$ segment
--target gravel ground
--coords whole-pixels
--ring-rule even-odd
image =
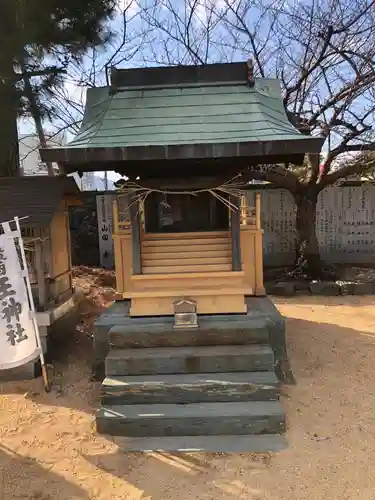
[[[375,500],[375,377],[373,368],[375,356],[375,316],[374,297],[297,297],[274,300],[287,319],[289,350],[297,385],[284,388],[283,404],[287,412],[289,448],[280,454],[244,455],[204,454],[122,454],[113,440],[94,435],[94,412],[98,405],[99,385],[89,382],[91,347],[90,330],[96,314],[112,300],[111,276],[98,270],[90,271],[80,268],[75,279],[86,295],[82,311],[82,323],[69,344],[58,346],[53,368],[53,391],[49,394],[43,394],[41,380],[0,384],[0,500],[179,500],[184,499],[217,500],[331,500]]]

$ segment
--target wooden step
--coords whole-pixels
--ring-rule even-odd
[[[173,253],[181,251],[181,247],[186,254],[193,252],[205,252],[205,253],[218,251],[223,252],[231,252],[231,241],[223,241],[212,243],[212,241],[209,243],[203,243],[198,240],[192,240],[190,241],[186,241],[177,245],[176,243],[170,245],[169,242],[156,243],[154,242],[142,242],[142,254],[147,255],[157,253]]]
[[[120,450],[124,452],[196,452],[219,453],[255,453],[278,452],[285,450],[287,447],[287,441],[285,437],[279,434],[265,434],[263,435],[231,435],[209,436],[187,436],[165,437],[154,437],[124,438],[119,446]]]
[[[236,314],[225,319],[221,316],[202,317],[198,319],[200,329],[185,329],[173,330],[174,317],[144,318],[134,318],[126,324],[114,325],[109,332],[109,342],[112,347],[125,349],[134,348],[175,347],[232,345],[242,345],[258,343],[266,344],[269,340],[268,324],[265,318],[254,318],[247,316],[240,318]]]
[[[151,274],[133,275],[131,279],[133,291],[138,291],[159,289],[164,288],[168,290],[180,290],[179,295],[186,295],[185,290],[221,287],[223,289],[231,289],[244,286],[245,274],[241,271],[208,272],[206,267],[204,272],[181,273],[177,271],[171,274]]]
[[[215,249],[208,251],[204,249],[197,251],[190,251],[190,248],[185,248],[182,256],[179,248],[172,252],[156,251],[150,252],[148,251],[142,252],[142,258],[147,261],[166,260],[170,260],[178,258],[183,259],[194,259],[207,258],[207,256],[213,259],[222,258],[231,259],[232,252],[229,246],[222,249]]]
[[[177,236],[179,237],[171,238],[144,238],[142,242],[142,247],[144,248],[167,247],[191,245],[189,244],[193,243],[196,245],[211,245],[230,244],[231,240],[229,236],[221,235],[214,238],[209,236],[205,237],[196,237],[192,236],[187,238],[182,236],[181,233]]]
[[[232,346],[184,347],[151,348],[137,349],[111,349],[106,359],[106,376],[119,375],[175,374],[182,373],[215,373],[261,371],[273,371],[274,365],[273,352],[269,346],[258,345]]]
[[[141,437],[176,436],[240,435],[279,434],[285,432],[285,418],[283,410],[279,402],[269,402],[199,403],[185,405],[167,404],[137,405],[122,405],[104,406],[98,411],[96,420],[98,433],[116,436]]]
[[[201,284],[194,289],[184,289],[183,297],[200,296],[212,296],[233,295],[251,295],[254,291],[249,287],[245,287],[225,288],[224,290],[222,286],[205,287]],[[151,290],[132,292],[126,295],[129,298],[141,298],[145,297],[149,298],[156,297],[173,297],[174,300],[182,295],[181,289],[174,289],[158,288],[156,287]]]
[[[227,280],[234,277],[241,278],[245,276],[243,271],[217,271],[215,272],[193,273],[188,276],[184,274],[177,274],[172,277],[176,280],[181,279],[186,279],[195,284],[195,280],[197,277],[201,278],[212,279],[216,279]],[[133,275],[131,280],[138,281],[144,281],[149,282],[151,277],[142,275]],[[152,277],[152,280],[159,280],[159,282],[168,281],[168,285],[171,277],[161,274]]]
[[[199,232],[160,233],[144,233],[144,241],[163,240],[169,240],[192,239],[196,240],[199,239],[215,239],[224,237],[229,238],[231,233],[228,231],[197,231]]]
[[[168,245],[172,246],[176,245],[179,246],[192,243],[193,242],[197,245],[205,245],[225,243],[229,243],[231,239],[229,234],[219,234],[216,236],[209,236],[209,232],[207,236],[194,236],[194,233],[191,233],[191,236],[185,236],[182,232],[173,236],[167,235],[163,238],[159,236],[155,238],[151,238],[147,236],[144,237],[142,244],[146,247],[154,247]]]
[[[230,293],[226,294],[224,289],[220,294],[214,295],[205,289],[202,293],[195,295],[189,295],[189,298],[196,303],[196,308],[197,314],[241,314],[246,315],[247,311],[247,306],[245,302],[245,297],[241,289],[238,293],[234,293],[232,288]],[[158,295],[156,300],[150,298],[154,292],[150,290],[150,293],[142,293],[141,296],[135,296],[134,293],[127,294],[127,298],[131,297],[130,317],[148,317],[174,315],[175,311],[174,303],[179,300],[186,297],[181,291],[174,296],[170,296],[169,292],[166,296]]]
[[[232,265],[231,256],[226,256],[212,257],[209,253],[207,256],[203,256],[194,258],[190,258],[187,254],[181,255],[176,254],[173,258],[167,258],[159,255],[159,259],[150,259],[147,257],[143,256],[142,261],[143,270],[150,267],[161,267],[165,268],[166,263],[168,267],[177,266],[192,266],[213,265],[226,264],[230,265],[230,270]]]
[[[202,273],[213,271],[213,272],[228,271],[232,270],[232,263],[230,262],[218,264],[207,264],[195,263],[190,265],[182,263],[174,265],[169,265],[169,262],[165,262],[165,265],[158,266],[153,264],[154,265],[146,265],[142,266],[142,270],[143,274],[159,274],[188,273],[194,272],[197,273],[201,272]]]
[[[279,382],[273,372],[234,372],[236,373],[163,375],[119,376],[107,377],[103,382],[101,389],[101,405],[146,404],[183,404],[199,402],[227,402],[250,401],[264,401],[277,400],[279,396]]]

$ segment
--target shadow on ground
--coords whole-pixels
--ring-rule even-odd
[[[51,471],[52,465],[47,468],[42,467],[32,458],[26,458],[9,449],[3,445],[0,445],[0,500],[7,500],[11,498],[34,500],[84,500],[89,498],[86,492],[80,487],[68,482],[61,476]],[[45,493],[47,483],[49,494]]]
[[[313,377],[325,371],[341,373],[343,364],[350,358],[350,364],[347,363],[347,368],[358,369],[363,365],[364,359],[375,355],[375,332],[372,334],[368,332],[340,326],[331,323],[307,321],[302,319],[287,318],[287,340],[289,357],[291,361],[292,368],[297,380],[306,375]]]
[[[165,500],[171,498],[210,500],[222,498],[226,500],[236,500],[240,499],[253,500],[261,498],[261,491],[249,484],[249,479],[266,470],[270,458],[269,454],[247,455],[246,468],[237,465],[237,460],[241,460],[244,455],[233,455],[229,456],[225,454],[183,453],[176,454],[168,453],[139,453],[125,454],[119,449],[116,453],[105,455],[87,456],[83,457],[93,465],[116,477],[124,479],[130,484],[143,492],[141,498],[145,500]],[[225,465],[225,476],[220,475],[219,471],[223,471]],[[246,484],[242,478],[246,474]]]
[[[78,325],[77,331],[63,339],[56,339],[50,351],[49,361],[52,367],[50,371],[52,384],[52,390],[50,394],[44,393],[41,379],[31,381],[4,383],[1,388],[1,393],[25,393],[37,403],[72,408],[92,414],[99,407],[100,383],[91,381],[92,345],[92,339],[87,331],[80,330]],[[341,364],[342,360],[335,353],[340,351],[340,344],[345,340],[345,355],[358,353],[361,344],[366,345],[366,349],[372,346],[375,355],[375,346],[368,333],[323,322],[315,322],[292,318],[286,318],[288,351],[292,369],[298,383],[299,375],[309,373],[313,376],[315,370],[322,370],[329,356],[329,363],[336,362]],[[313,305],[315,302],[321,304],[322,298],[308,297],[308,303]],[[305,336],[313,337],[314,342],[305,342]],[[289,304],[298,300],[294,298],[285,302]],[[336,300],[335,306],[340,307],[340,299]],[[283,303],[279,298],[277,303]]]
[[[345,468],[346,444],[349,438],[352,447],[359,443],[364,447],[373,435],[373,361],[375,353],[375,336],[366,320],[361,323],[368,331],[334,325],[334,311],[330,308],[324,309],[326,303],[321,298],[315,302],[321,306],[314,315],[320,322],[286,317],[288,347],[291,364],[298,385],[284,388],[283,404],[287,412],[288,436],[297,465],[308,462],[300,479],[304,482],[312,468],[317,477],[316,482],[321,480],[320,461],[325,461],[331,452],[332,467],[339,462]],[[145,500],[192,499],[206,500],[219,499],[233,500],[237,499],[256,500],[265,498],[259,485],[262,472],[267,471],[271,460],[271,470],[278,472],[277,480],[279,485],[296,485],[294,462],[289,461],[289,478],[286,484],[283,460],[288,463],[288,450],[278,457],[274,455],[246,455],[245,461],[241,455],[207,454],[172,454],[168,453],[134,454],[124,453],[121,447],[122,439],[100,439],[106,445],[114,443],[117,447],[101,451],[89,447],[79,455],[99,471],[103,480],[111,483],[111,479],[126,483],[123,492],[132,486],[143,493],[140,498]],[[91,339],[78,330],[69,341],[56,346],[54,353],[53,388],[51,394],[43,394],[41,379],[30,382],[4,384],[0,386],[1,393],[9,394],[24,391],[36,404],[75,409],[92,414],[99,405],[99,384],[90,383]],[[0,447],[0,466],[11,478],[5,484],[20,488],[18,497],[22,499],[21,488],[34,492],[29,500],[80,500],[88,498],[86,494],[34,462],[25,460]],[[64,491],[52,497],[43,497],[42,485],[48,481],[56,485],[56,492]],[[347,301],[345,297],[327,300],[327,306],[355,305],[356,297]],[[284,302],[294,307],[288,311],[307,315],[308,311],[297,308],[302,298],[293,298]],[[73,440],[75,429],[73,422],[66,427],[67,440]],[[337,486],[340,482],[327,472],[328,487]],[[315,297],[308,297],[304,303],[314,309]],[[12,497],[1,491],[1,478],[0,474],[0,500]],[[92,434],[87,423],[83,430],[88,433],[91,444]],[[357,456],[366,457],[372,455],[356,450]],[[370,305],[372,298],[362,299],[360,303]],[[358,307],[352,314],[365,314],[364,310]],[[345,469],[345,476],[351,472],[351,466]],[[116,482],[108,491],[115,492]],[[340,489],[336,498],[343,498]],[[288,498],[308,498],[292,495]],[[28,476],[35,478],[31,485]],[[320,498],[328,498],[324,493]]]
[[[48,366],[48,371],[51,384],[51,390],[48,394],[44,392],[43,383],[41,378],[29,381],[17,381],[0,384],[0,394],[24,394],[36,403],[41,404],[66,407],[89,413],[93,413],[99,404],[100,383],[91,382],[93,349],[91,336],[86,325],[82,322],[70,332],[63,336],[51,339],[49,343],[47,360]]]

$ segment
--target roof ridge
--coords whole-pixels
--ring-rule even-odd
[[[255,78],[255,86],[250,86],[247,81],[239,80],[233,80],[222,82],[187,82],[167,84],[143,85],[135,86],[135,85],[111,87],[111,93],[115,94],[120,92],[142,90],[142,91],[171,89],[194,88],[223,87],[230,87],[239,86],[246,87],[250,90],[256,91],[265,96],[275,98],[277,97],[268,93],[260,84],[266,81],[280,82],[280,79],[276,78]]]
[[[217,87],[236,86],[240,85],[242,86],[251,88],[246,81],[240,80],[232,80],[234,81],[218,82],[186,82],[167,84],[144,85],[134,86],[136,85],[123,86],[119,86],[112,89],[114,93],[129,90],[157,90],[179,88],[196,88]]]

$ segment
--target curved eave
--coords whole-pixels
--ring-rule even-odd
[[[261,158],[265,160],[272,157],[272,161],[287,162],[289,157],[303,156],[307,153],[320,153],[324,139],[311,137],[300,138],[276,141],[265,141],[222,143],[212,143],[148,146],[110,147],[99,148],[79,147],[44,149],[40,150],[42,161],[59,163],[68,166],[96,163],[119,162],[136,162],[149,163],[162,160],[200,160],[227,158]]]

